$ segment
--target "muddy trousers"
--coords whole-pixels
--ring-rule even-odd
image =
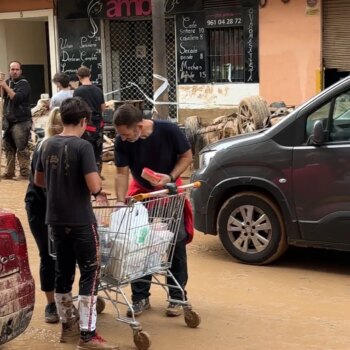
[[[96,304],[99,281],[100,270],[99,255],[99,240],[96,225],[70,226],[56,226],[51,226],[53,235],[56,252],[56,268],[55,291],[55,297],[58,313],[62,322],[65,323],[74,317],[72,295],[72,286],[74,281],[76,264],[77,263],[80,271],[79,290],[79,304],[80,326],[81,331],[86,331],[90,332],[96,330]]]
[[[32,120],[28,121],[14,123],[10,123],[4,134],[3,140],[4,144],[4,149],[6,157],[6,168],[5,175],[10,176],[15,176],[15,169],[16,153],[18,159],[20,170],[20,175],[25,177],[29,176],[30,170],[29,171],[30,163],[30,154],[28,146],[32,124]]]
[[[33,208],[33,204],[26,203],[26,208],[29,225],[39,250],[40,260],[40,276],[41,290],[45,292],[50,292],[54,291],[55,275],[55,261],[53,257],[49,255],[48,232],[48,228],[45,222],[45,212],[39,212],[37,208]]]
[[[183,289],[185,293],[185,299],[186,295],[185,287],[187,283],[188,277],[187,264],[187,260],[186,247],[187,237],[186,237],[176,242],[172,263],[170,270],[180,285]],[[132,293],[132,301],[135,302],[146,298],[150,296],[150,290],[151,284],[147,282],[139,281],[131,283]],[[177,288],[169,287],[169,293],[171,298],[177,300],[182,300],[183,298],[181,291]],[[175,285],[175,284],[172,278],[167,278],[167,284],[171,285]],[[141,279],[151,281],[152,279],[152,274]]]

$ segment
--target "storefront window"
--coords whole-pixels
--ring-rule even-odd
[[[225,28],[218,28],[208,29],[209,46],[208,48],[209,78],[210,82],[240,82],[244,81],[244,50],[243,27],[227,27]]]

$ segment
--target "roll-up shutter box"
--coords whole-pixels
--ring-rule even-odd
[[[324,67],[330,69],[337,69],[345,71],[350,71],[350,0],[323,0],[323,53]]]

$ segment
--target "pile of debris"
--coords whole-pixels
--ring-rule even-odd
[[[184,124],[185,132],[191,145],[193,154],[195,155],[194,162],[194,166],[198,167],[198,155],[200,150],[207,145],[232,136],[256,131],[257,130],[269,127],[277,123],[292,111],[295,107],[287,107],[284,102],[278,102],[272,103],[268,108],[266,101],[259,96],[252,96],[242,100],[239,105],[237,111],[225,116],[221,116],[213,120],[212,124],[206,125],[202,125],[199,118],[195,116],[186,117]]]
[[[44,137],[45,131],[44,131],[46,126],[50,111],[50,99],[39,99],[36,106],[31,109],[33,124],[33,129],[31,133],[31,137],[29,142],[29,146],[30,150],[34,150],[37,143],[39,141]],[[111,121],[113,112],[114,112],[115,101],[110,101],[106,102],[106,108],[105,114],[107,119],[106,128],[107,132],[104,136],[103,151],[103,161],[109,161],[114,160],[114,140],[115,134],[114,129]]]
[[[276,102],[268,106],[265,100],[259,96],[252,96],[242,100],[239,105],[237,111],[225,116],[221,116],[214,119],[210,125],[202,125],[198,116],[190,116],[185,119],[184,128],[187,137],[191,145],[195,158],[194,167],[198,166],[198,155],[200,150],[207,145],[231,136],[252,132],[264,128],[269,127],[277,123],[292,111],[295,107],[287,107],[284,102]],[[115,109],[122,103],[131,103],[143,110],[142,100],[120,101],[111,100],[106,102],[107,109],[104,114],[105,127],[103,149],[103,161],[108,162],[114,160],[114,147],[115,131],[112,122],[112,117]],[[32,137],[31,148],[33,148],[38,140],[43,136],[45,127],[49,113],[49,99],[40,99],[37,104],[32,110],[34,130]]]
[[[271,104],[270,103],[269,109],[271,114],[270,116],[270,120],[271,126],[275,125],[276,124],[281,120],[295,109],[295,106],[288,106],[282,101],[280,102],[275,102]]]
[[[36,106],[31,109],[33,123],[33,127],[31,132],[31,136],[29,142],[29,146],[30,150],[34,150],[35,146],[44,136],[44,132],[48,118],[50,110],[50,99],[39,99]]]

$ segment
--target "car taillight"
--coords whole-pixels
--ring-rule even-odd
[[[24,232],[21,224],[18,218],[13,213],[8,213],[0,212],[0,275],[2,275],[14,272],[19,269],[23,278],[25,278],[29,275],[31,275],[28,262],[28,256]]]

